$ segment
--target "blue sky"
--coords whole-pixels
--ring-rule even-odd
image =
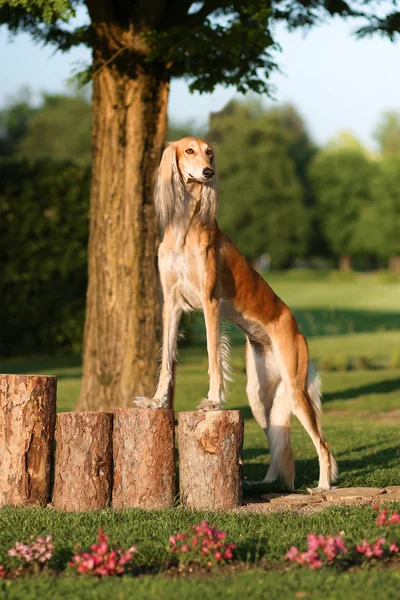
[[[274,74],[271,81],[276,85],[276,101],[293,103],[304,117],[315,140],[323,145],[340,130],[352,131],[366,145],[373,146],[373,131],[383,111],[390,109],[400,110],[400,79],[399,56],[400,42],[394,43],[376,36],[370,39],[358,40],[350,33],[356,29],[355,24],[346,23],[337,18],[326,24],[314,29],[306,35],[300,32],[290,33],[280,26],[276,28],[276,39],[283,50],[275,55],[283,74]],[[67,78],[81,65],[90,62],[89,49],[77,48],[63,55],[52,48],[34,44],[27,34],[20,34],[11,40],[6,27],[0,27],[0,107],[24,85],[29,85],[38,99],[40,90],[55,92],[65,90]],[[199,123],[205,123],[209,112],[218,110],[224,106],[229,99],[236,95],[234,90],[219,88],[211,95],[190,94],[186,81],[174,80],[171,86],[169,113],[170,118],[181,121],[192,120]],[[272,104],[272,100],[264,98],[265,105]],[[81,13],[78,20],[82,20],[86,17]]]

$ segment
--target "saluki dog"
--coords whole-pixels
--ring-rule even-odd
[[[158,171],[155,189],[155,207],[165,234],[159,248],[159,269],[164,298],[162,362],[158,386],[153,400],[141,397],[134,399],[137,407],[168,408],[169,391],[172,383],[179,322],[183,311],[203,310],[205,319],[209,368],[209,396],[202,400],[198,408],[203,411],[220,410],[224,397],[224,344],[220,331],[220,318],[228,319],[238,326],[246,335],[247,396],[253,415],[267,436],[271,457],[270,465],[264,482],[271,482],[281,475],[291,488],[294,484],[294,459],[290,443],[290,418],[292,413],[298,418],[311,438],[318,454],[320,470],[319,488],[329,489],[337,474],[336,463],[322,434],[320,419],[320,383],[317,374],[310,363],[307,342],[299,330],[295,319],[289,308],[273,291],[266,281],[252,268],[227,236],[220,230],[216,221],[217,197],[214,150],[205,140],[194,137],[186,137],[177,142],[170,143],[164,152]]]

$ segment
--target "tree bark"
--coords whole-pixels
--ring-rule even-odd
[[[242,500],[241,475],[243,434],[244,428],[242,412],[233,410],[231,411],[192,412],[180,412],[178,417],[179,476],[180,482],[180,498],[184,507],[193,509],[210,510],[226,510],[234,508],[240,505]]]
[[[174,429],[174,412],[169,409],[116,409],[114,419],[114,465],[113,508],[121,508],[138,507],[146,509],[158,509],[171,507],[175,501],[176,491]]]
[[[350,255],[342,255],[340,256],[339,265],[339,270],[342,272],[350,272],[351,270],[351,259]]]
[[[0,375],[0,504],[22,505],[35,504],[45,506],[49,500],[56,411],[56,396],[57,378],[48,376]]]
[[[112,475],[112,440],[113,414],[97,412],[84,412],[82,413],[59,413],[57,421],[56,442],[55,477],[52,502],[55,508],[67,511],[82,511],[103,509],[111,505]]]
[[[94,41],[92,178],[90,208],[90,228],[88,258],[88,280],[83,359],[83,377],[77,410],[110,410],[117,406],[128,407],[136,395],[152,396],[155,385],[156,363],[154,358],[158,348],[160,324],[160,295],[157,274],[157,250],[159,230],[156,220],[153,199],[154,176],[161,157],[167,124],[166,114],[169,88],[169,82],[166,67],[153,65],[145,70],[142,59],[150,49],[145,46],[139,31],[124,30],[114,23],[93,22]]]

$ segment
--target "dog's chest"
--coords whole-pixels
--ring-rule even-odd
[[[185,246],[178,248],[172,248],[164,249],[159,258],[160,271],[166,274],[168,279],[182,298],[189,305],[182,308],[193,308],[199,310],[202,308],[201,295],[201,286],[202,276],[204,272],[205,262],[202,254],[197,247],[190,247]]]

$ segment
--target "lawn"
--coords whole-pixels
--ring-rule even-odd
[[[291,545],[302,547],[308,531],[327,534],[343,531],[347,543],[376,538],[382,532],[375,523],[374,510],[367,506],[358,508],[331,508],[317,514],[305,516],[293,513],[263,515],[251,514],[196,513],[179,509],[155,512],[108,510],[90,514],[61,514],[49,509],[16,509],[4,508],[0,510],[0,565],[6,558],[6,551],[17,539],[26,540],[30,534],[51,533],[56,541],[55,567],[64,567],[77,541],[87,545],[93,542],[100,526],[125,547],[136,543],[139,552],[135,562],[143,574],[98,582],[86,577],[44,575],[0,583],[0,598],[111,598],[217,598],[240,598],[246,594],[254,598],[340,598],[347,594],[353,598],[397,598],[400,582],[399,571],[389,565],[350,569],[324,568],[318,572],[286,567],[282,557]],[[346,280],[322,277],[308,281],[293,275],[270,275],[273,286],[295,311],[304,330],[309,337],[312,358],[327,369],[322,371],[324,402],[324,431],[339,465],[341,486],[366,485],[400,485],[399,427],[400,423],[400,368],[387,368],[400,348],[400,285],[373,277],[362,277]],[[167,550],[169,534],[188,527],[204,518],[226,530],[230,539],[238,544],[238,556],[243,565],[236,573],[222,569],[215,573],[177,578],[163,575],[169,559]],[[244,350],[237,335],[233,353],[235,383],[231,385],[229,408],[242,408],[245,420],[244,476],[250,480],[259,479],[265,474],[269,460],[267,444],[247,405],[245,393]],[[79,392],[80,368],[78,359],[60,357],[32,357],[2,361],[1,371],[57,374],[59,378],[59,410],[72,410]],[[198,346],[181,349],[176,388],[176,410],[193,410],[207,390],[207,361],[204,347]],[[292,444],[296,459],[296,488],[300,490],[317,485],[318,465],[313,446],[302,428],[293,420]],[[283,489],[281,483],[267,487],[245,489],[245,496],[263,491]],[[349,371],[342,361],[343,357],[356,359]],[[201,339],[201,323],[196,322],[197,339]],[[372,365],[376,368],[360,368]]]

